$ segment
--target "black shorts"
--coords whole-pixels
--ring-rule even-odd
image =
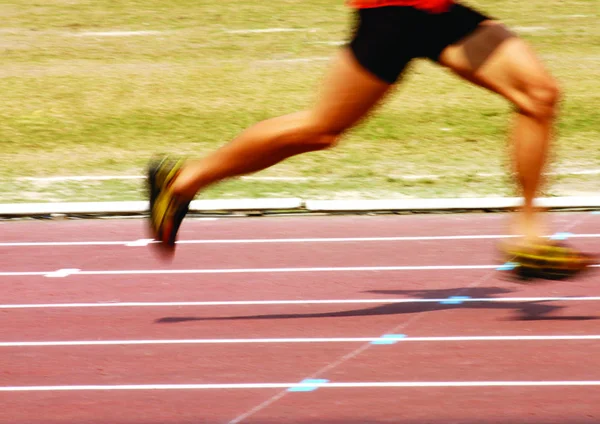
[[[384,81],[391,84],[395,82],[409,62],[415,58],[427,58],[436,61],[446,47],[457,42],[474,31],[482,21],[491,19],[474,10],[459,4],[454,4],[447,12],[435,14],[411,7],[395,6],[361,9],[357,11],[358,21],[354,37],[350,43],[350,47],[359,63],[366,69]]]

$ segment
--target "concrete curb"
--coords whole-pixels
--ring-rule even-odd
[[[298,198],[268,199],[242,199],[196,200],[191,203],[190,208],[191,213],[231,213],[242,212],[271,213],[294,212],[322,213],[333,212],[341,213],[364,212],[409,212],[413,211],[442,212],[452,212],[486,210],[503,211],[516,209],[522,202],[522,198],[467,198],[421,199],[357,200],[305,200]],[[127,202],[91,202],[0,204],[0,217],[21,217],[67,215],[94,215],[99,216],[122,215],[142,215],[148,213],[148,203],[144,201],[131,201]],[[539,198],[537,202],[539,207],[551,209],[600,209],[600,196],[568,197]]]
[[[375,200],[362,200],[358,201],[350,200],[335,201],[321,200],[306,201],[306,208],[311,211],[333,212],[338,211],[442,211],[479,210],[512,210],[522,205],[522,198],[511,197],[513,198],[460,198],[426,199]],[[595,197],[567,197],[541,198],[537,199],[537,205],[542,208],[556,209],[587,208],[593,209],[600,207],[600,196]]]
[[[148,201],[125,201],[121,202],[87,202],[43,203],[0,204],[0,216],[4,217],[54,215],[60,214],[71,215],[140,215],[148,213]],[[303,208],[304,203],[301,199],[291,198],[283,199],[252,199],[196,200],[191,203],[190,212],[231,212],[295,210]]]

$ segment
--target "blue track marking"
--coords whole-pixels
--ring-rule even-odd
[[[517,263],[513,262],[507,262],[496,269],[499,271],[510,271],[515,269],[518,265]]]
[[[406,334],[387,334],[382,336],[378,339],[371,342],[371,344],[378,345],[389,345],[394,344],[400,340],[406,338]]]
[[[595,215],[600,215],[600,211],[592,211],[591,213]]]
[[[305,379],[300,382],[300,384],[306,384],[306,386],[295,387],[291,387],[286,391],[291,392],[309,392],[317,390],[319,387],[319,385],[325,384],[330,381],[326,379]]]
[[[471,299],[471,297],[469,296],[452,296],[447,299],[440,302],[440,304],[449,305],[454,305],[461,304],[466,300]]]
[[[559,232],[550,237],[553,240],[558,240],[562,241],[567,240],[571,235],[572,237],[572,233],[564,232]]]

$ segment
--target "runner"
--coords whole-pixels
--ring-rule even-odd
[[[451,0],[348,0],[349,5],[356,9],[357,25],[351,42],[338,54],[325,80],[318,100],[311,109],[263,121],[249,128],[232,141],[202,159],[185,161],[167,158],[151,163],[149,171],[151,226],[153,235],[164,252],[173,254],[178,230],[192,200],[198,192],[218,181],[262,170],[294,155],[334,147],[344,133],[355,125],[379,104],[397,81],[410,61],[415,58],[428,58],[451,70],[463,79],[499,94],[514,104],[517,113],[512,131],[513,162],[518,184],[524,199],[524,205],[514,221],[512,232],[522,237],[502,248],[508,257],[535,274],[570,274],[586,267],[591,261],[589,256],[565,245],[552,242],[541,237],[544,233],[541,216],[532,204],[539,188],[560,97],[560,90],[555,80],[544,68],[530,47],[498,21]]]

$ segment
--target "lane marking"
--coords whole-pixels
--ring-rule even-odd
[[[272,59],[258,60],[257,63],[267,64],[282,63],[308,63],[318,61],[331,61],[333,57],[327,56],[323,57],[318,56],[314,57],[297,58],[281,59]]]
[[[550,172],[546,174],[548,175],[599,175],[600,173],[600,169],[591,169],[589,170],[574,170],[561,172],[561,171]]]
[[[600,340],[600,335],[536,335],[492,336],[439,336],[411,337],[404,334],[387,334],[379,337],[324,337],[302,338],[262,338],[240,339],[174,339],[132,340],[90,340],[68,341],[34,341],[24,342],[20,341],[0,342],[0,347],[70,347],[93,346],[125,346],[148,345],[195,345],[218,344],[278,344],[343,343],[361,343],[368,342],[381,345],[388,344],[394,344],[399,341],[406,342],[483,342],[496,341],[500,342],[511,341],[567,341]]]
[[[433,266],[400,266],[346,267],[311,267],[289,268],[264,268],[222,269],[188,269],[170,270],[166,269],[160,270],[109,270],[79,271],[76,275],[87,276],[114,275],[172,275],[195,274],[242,274],[246,273],[250,274],[263,273],[296,273],[319,272],[366,272],[389,271],[418,271],[441,270],[477,270],[496,269],[498,265],[435,265]],[[0,272],[0,276],[33,276],[38,275],[47,276],[58,271],[32,272],[16,272]]]
[[[454,381],[402,382],[335,382],[317,383],[313,381],[306,383],[239,383],[217,384],[149,384],[127,385],[67,385],[45,386],[0,386],[0,392],[28,392],[51,391],[105,391],[128,390],[213,390],[236,389],[267,389],[280,388],[284,389],[297,388],[308,388],[312,387],[321,388],[423,388],[436,387],[441,388],[464,387],[540,387],[563,386],[600,386],[600,381],[596,380],[582,381],[575,380],[555,381]]]
[[[64,176],[42,177],[24,177],[17,179],[20,181],[42,182],[46,183],[48,182],[85,181],[98,181],[121,180],[142,180],[148,178],[141,175],[109,175],[97,176],[91,175],[87,176],[83,175],[84,176]]]
[[[173,31],[147,30],[109,30],[107,31],[85,31],[75,32],[71,31],[57,32],[52,32],[52,34],[58,33],[65,36],[80,37],[120,37],[157,35],[166,34]],[[250,34],[273,33],[302,32],[309,32],[313,33],[319,31],[319,28],[265,28],[263,29],[248,29],[228,30],[220,31],[221,33],[230,34]]]
[[[406,338],[406,334],[386,334],[375,340],[371,341],[371,344],[376,345],[387,345],[396,344],[398,341]]]
[[[564,241],[571,237],[572,235],[571,233],[567,232],[560,232],[555,234],[550,237],[553,240]]]
[[[23,304],[0,304],[0,309],[35,309],[58,308],[103,308],[126,307],[180,307],[188,306],[199,307],[222,306],[249,306],[298,305],[323,305],[356,304],[423,303],[440,303],[449,299],[447,298],[382,298],[378,299],[329,299],[287,300],[258,300],[236,301],[192,301],[138,302],[111,302],[67,303]],[[489,298],[475,298],[463,299],[463,303],[510,303],[533,302],[558,302],[581,301],[600,301],[600,296],[572,296],[568,297],[511,297]]]
[[[86,32],[76,32],[72,33],[66,32],[64,34],[76,37],[84,37],[88,36],[93,37],[118,37],[139,36],[158,35],[163,33],[162,31],[144,30],[138,31],[102,31],[94,32],[90,31]]]
[[[311,181],[314,179],[310,177],[283,177],[251,176],[243,176],[238,178],[243,180],[254,181],[277,181],[300,182],[304,182]]]
[[[103,175],[101,176],[87,175],[81,176],[65,176],[43,177],[23,177],[16,179],[19,181],[40,182],[44,183],[55,182],[73,182],[96,181],[125,180],[143,180],[147,178],[146,176],[138,175]],[[243,180],[260,181],[310,181],[314,178],[306,177],[282,177],[270,176],[272,177],[264,176],[242,176],[238,178]]]
[[[441,300],[440,304],[447,305],[457,305],[462,304],[462,303],[471,298],[468,296],[452,296],[442,301]]]
[[[144,247],[156,242],[154,239],[141,239],[131,242],[125,244],[125,246],[132,247]]]
[[[298,32],[316,32],[320,29],[316,28],[266,28],[262,29],[249,29],[227,30],[223,32],[230,34],[250,34],[271,33],[275,33]]]
[[[559,15],[551,16],[550,19],[555,19],[574,18],[581,18],[592,17],[596,15],[582,14],[572,14],[570,15]]]
[[[97,346],[159,345],[184,345],[188,344],[192,345],[203,344],[271,344],[294,343],[341,343],[368,342],[381,339],[378,337],[371,337],[355,338],[349,337],[347,338],[291,338],[237,339],[199,339],[145,340],[122,340],[56,341],[20,342],[0,342],[0,347],[56,347]]]
[[[123,180],[141,180],[147,177],[140,175],[84,175],[82,176],[63,176],[41,177],[21,177],[16,180],[20,181],[43,182],[88,181]],[[252,176],[243,176],[239,179],[246,180],[281,181],[332,181],[335,180],[331,178],[299,177],[274,177]],[[544,173],[546,175],[600,175],[600,169],[561,169]],[[415,175],[407,174],[401,175],[392,174],[384,176],[393,178],[410,180],[431,179],[437,179],[451,177],[455,177],[455,174],[433,174]],[[329,57],[310,57],[307,58],[273,59],[267,60],[273,62],[301,62],[332,59]],[[474,175],[478,177],[497,177],[506,175],[506,173],[475,173]],[[340,45],[347,42],[316,42],[323,44]],[[452,130],[449,128],[442,128],[443,131]]]
[[[312,44],[318,44],[332,46],[342,46],[348,43],[347,41],[316,41],[311,43]]]
[[[325,379],[305,379],[300,382],[301,386],[295,386],[288,389],[289,392],[309,392],[317,390],[320,386],[329,382],[329,380]]]
[[[515,269],[519,264],[515,262],[506,262],[506,263],[502,265],[497,268],[498,271],[511,271]]]
[[[513,26],[510,28],[516,31],[532,33],[537,32],[544,31],[548,29],[548,27],[542,26]]]
[[[72,268],[67,268],[65,269],[59,269],[59,270],[47,273],[44,276],[48,278],[64,278],[78,273],[82,270],[78,269]]]
[[[501,265],[443,265],[421,266],[392,266],[338,267],[312,267],[290,268],[256,268],[234,269],[198,269],[170,270],[166,269],[160,270],[107,270],[79,271],[73,270],[73,274],[85,276],[120,275],[163,275],[206,274],[248,274],[271,273],[289,273],[332,272],[380,272],[403,271],[429,271],[452,270],[487,270],[496,269]],[[4,276],[48,276],[58,271],[32,272],[20,272],[0,272],[0,277]],[[589,266],[595,268],[600,267],[600,264]]]
[[[211,239],[181,240],[177,241],[178,245],[193,244],[252,244],[305,243],[333,243],[356,242],[386,242],[409,241],[440,241],[463,240],[478,240],[514,238],[517,236],[492,234],[493,235],[459,235],[437,236],[414,236],[370,237],[341,237],[319,238],[276,238],[254,239]],[[58,241],[38,242],[0,242],[0,247],[37,247],[50,246],[54,247],[69,246],[131,246],[142,240],[130,240],[128,241],[72,241],[62,242]],[[600,238],[600,233],[584,234],[573,234],[569,233],[569,238]],[[546,236],[550,238],[554,236]],[[150,240],[149,243],[154,242]]]
[[[118,245],[123,246],[127,246],[136,241],[78,241],[76,242],[12,242],[0,243],[0,247],[54,247],[77,246],[116,246]]]

